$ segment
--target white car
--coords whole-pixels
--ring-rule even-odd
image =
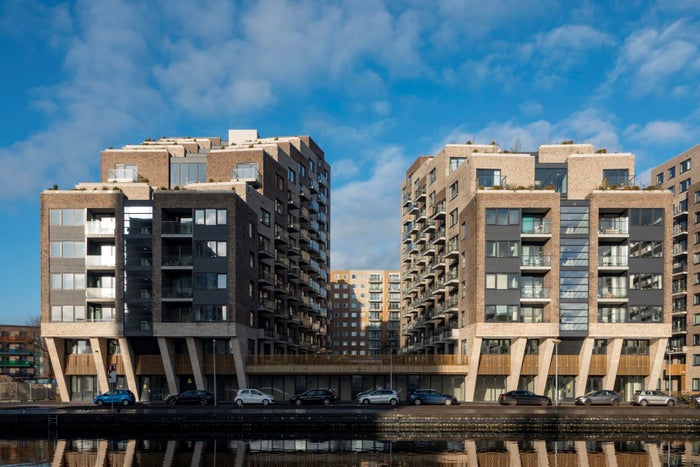
[[[667,395],[658,390],[642,390],[640,391],[636,391],[631,402],[635,405],[647,406],[648,405],[665,405],[672,407],[677,404],[677,400],[675,397]]]
[[[249,404],[259,404],[266,406],[270,404],[275,402],[274,397],[268,394],[262,392],[256,389],[239,389],[233,403],[238,407],[242,407]]]
[[[397,405],[399,398],[397,391],[389,389],[375,389],[375,390],[358,394],[356,398],[357,403],[362,404],[374,404],[372,403]]]

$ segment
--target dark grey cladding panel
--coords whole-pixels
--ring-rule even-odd
[[[484,301],[485,305],[519,305],[520,301],[520,290],[494,290],[490,289],[485,291]]]
[[[488,225],[485,229],[485,235],[487,241],[492,240],[519,240],[521,235],[521,229],[520,225]]]
[[[487,257],[484,265],[486,273],[520,273],[520,257]]]

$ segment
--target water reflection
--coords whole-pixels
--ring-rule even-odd
[[[344,440],[282,439],[237,440],[223,437],[196,440],[178,439],[125,440],[93,439],[15,440],[0,440],[0,461],[4,464],[67,466],[205,466],[312,465],[395,466],[454,465],[483,466],[689,466],[700,464],[700,440],[658,440],[626,439],[614,441],[594,440],[524,440],[460,439],[420,441],[412,440],[376,440],[366,439]]]

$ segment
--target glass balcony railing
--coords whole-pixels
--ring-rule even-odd
[[[521,258],[521,266],[526,267],[551,267],[551,255],[522,255]]]
[[[520,291],[520,297],[524,299],[546,299],[550,298],[550,288],[544,287],[535,286],[533,287],[522,287]]]
[[[629,224],[627,218],[601,218],[599,221],[599,234],[612,234],[610,235],[628,234],[629,230]]]
[[[598,298],[603,299],[611,299],[628,298],[628,289],[625,287],[606,287],[598,290]]]
[[[598,261],[598,265],[601,267],[628,267],[628,257],[625,255],[616,255],[614,256],[599,256]]]
[[[551,234],[551,221],[548,219],[532,219],[531,221],[523,223],[521,227],[521,234],[532,235],[542,234],[546,235]]]

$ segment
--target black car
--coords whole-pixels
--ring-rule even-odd
[[[180,404],[198,404],[203,406],[214,403],[214,394],[210,392],[202,390],[189,390],[176,395],[170,395],[165,400],[166,403],[172,406]]]
[[[306,404],[319,404],[328,405],[336,400],[336,396],[331,390],[325,389],[312,389],[293,396],[289,399],[290,403],[297,405]]]
[[[509,391],[500,395],[499,402],[502,405],[540,405],[544,406],[548,405],[552,405],[551,399],[549,397],[542,395],[538,395],[530,391],[524,390],[515,390],[513,391]]]

